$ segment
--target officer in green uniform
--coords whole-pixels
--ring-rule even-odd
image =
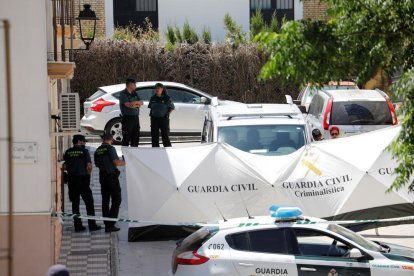
[[[120,94],[119,100],[122,117],[122,130],[123,135],[122,146],[127,146],[131,145],[131,147],[138,147],[139,141],[140,132],[139,113],[139,108],[143,105],[143,101],[140,98],[136,92],[136,83],[134,79],[128,78],[126,81],[126,88]]]
[[[174,105],[171,99],[162,83],[157,83],[155,86],[155,94],[151,98],[148,107],[152,110],[150,111],[151,123],[151,127],[152,147],[159,147],[159,141],[160,129],[163,145],[165,147],[171,147],[171,143],[169,137],[169,117],[170,113],[175,109]]]
[[[120,173],[116,166],[124,166],[125,164],[124,160],[119,160],[116,150],[112,145],[113,141],[113,137],[109,134],[105,134],[103,137],[103,142],[101,146],[97,148],[94,155],[95,165],[100,169],[99,177],[101,185],[102,203],[102,212],[104,217],[117,218],[121,202],[121,189],[118,177]],[[105,232],[113,232],[118,231],[121,229],[115,226],[115,222],[105,221]],[[111,207],[110,205],[111,200]]]
[[[92,169],[92,165],[89,151],[85,148],[86,140],[83,135],[73,135],[73,147],[67,149],[64,155],[65,169],[68,174],[68,178],[69,198],[72,202],[72,214],[80,214],[79,208],[81,196],[86,206],[87,215],[94,216],[95,214],[94,205],[94,201],[91,189],[90,188],[90,176]],[[82,225],[82,221],[78,218],[74,218],[74,226],[76,232],[84,231],[86,228]],[[89,230],[93,232],[102,228],[96,224],[95,220],[88,220]]]

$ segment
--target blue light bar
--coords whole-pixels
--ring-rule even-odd
[[[301,216],[302,216],[303,213],[300,208],[297,207],[285,206],[272,205],[269,209],[272,218],[287,220],[285,219],[295,219]]]

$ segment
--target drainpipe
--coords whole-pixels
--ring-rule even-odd
[[[8,116],[7,117],[7,137],[6,135],[8,158],[8,223],[7,242],[7,246],[8,250],[7,259],[8,275],[11,276],[13,275],[13,157],[12,152],[13,144],[12,107],[11,79],[10,48],[10,25],[8,20],[2,20],[4,30],[5,50],[6,79],[6,107]]]

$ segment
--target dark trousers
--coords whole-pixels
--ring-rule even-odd
[[[160,130],[161,132],[162,142],[164,147],[171,147],[171,143],[169,137],[169,118],[159,118],[151,117],[151,131],[152,143],[152,147],[159,147],[159,142]]]
[[[130,116],[126,115],[122,117],[122,133],[123,135],[122,146],[127,146],[131,145],[131,147],[138,147],[140,135],[140,128],[139,117],[137,116]]]
[[[100,172],[100,177],[102,200],[102,212],[104,217],[118,218],[118,215],[121,202],[121,189],[118,177],[118,174],[108,174],[105,172]],[[105,221],[105,226],[110,227],[115,225],[115,222]]]
[[[79,205],[80,207],[80,197],[82,197],[86,207],[87,215],[94,216],[95,214],[94,205],[94,201],[91,189],[90,188],[90,175],[84,176],[69,176],[68,182],[69,194],[69,198],[72,203],[72,214],[80,214]],[[74,223],[76,229],[82,226],[82,221],[78,218],[74,218]],[[95,220],[88,220],[89,227],[94,227],[96,224]]]

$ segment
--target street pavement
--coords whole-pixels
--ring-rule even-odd
[[[116,274],[116,266],[117,262],[113,262],[116,251],[116,234],[105,233],[103,230],[92,232],[86,231],[78,233],[74,232],[73,220],[69,219],[64,219],[62,227],[62,238],[59,263],[65,265],[69,270],[72,276],[94,275],[98,276],[107,275],[112,275]],[[95,167],[91,176],[91,188],[94,198],[95,214],[102,217],[102,203],[100,191],[99,172]],[[67,185],[65,185],[64,211],[71,213],[71,203],[69,199]],[[86,215],[86,209],[83,200],[81,200],[80,213]],[[97,147],[90,147],[91,158],[93,159],[93,153]],[[83,225],[87,227],[87,222],[83,219]],[[97,223],[104,229],[102,221]]]
[[[128,242],[128,223],[118,223],[121,229],[118,233],[107,234],[103,231],[96,233],[74,233],[72,227],[72,221],[65,220],[61,254],[61,259],[60,263],[67,265],[71,271],[71,275],[120,275],[124,276],[171,275],[171,259],[172,253],[175,247],[175,241],[147,242]],[[406,246],[414,248],[414,224],[409,225],[404,225],[385,227],[363,231],[361,234],[370,239]],[[119,218],[128,218],[127,190],[125,172],[125,168],[121,167],[120,181],[122,189],[122,201]],[[101,215],[101,202],[99,182],[97,175],[98,170],[94,168],[91,185],[94,193],[95,203],[97,215]],[[100,144],[91,144],[91,153]],[[118,155],[122,155],[121,147],[116,146]],[[181,147],[189,144],[175,144],[174,147]],[[85,214],[83,203],[81,212]],[[68,205],[67,203],[66,210],[68,210]]]

